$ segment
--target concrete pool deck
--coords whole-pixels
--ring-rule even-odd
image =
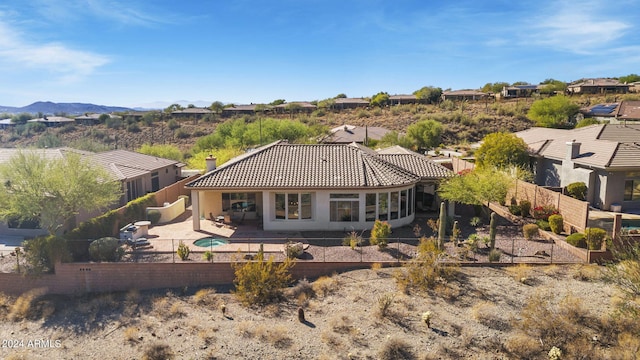
[[[275,244],[273,238],[282,239],[291,238],[298,239],[302,238],[302,234],[296,231],[288,232],[277,231],[277,232],[266,231],[259,229],[257,221],[245,221],[242,225],[232,226],[220,226],[212,221],[207,219],[199,221],[201,229],[197,231],[193,230],[192,215],[190,208],[185,213],[172,222],[153,226],[149,228],[148,239],[152,247],[151,251],[171,252],[178,248],[179,241],[183,241],[193,251],[236,252],[240,251],[247,252],[257,252],[261,243],[265,252],[282,252],[284,240],[279,240]],[[194,246],[194,241],[206,237],[213,237],[228,240],[229,244],[207,247]],[[261,242],[261,238],[266,241]]]

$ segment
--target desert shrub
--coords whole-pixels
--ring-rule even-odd
[[[365,110],[359,110],[357,113],[357,118],[366,118],[370,117],[370,114]]]
[[[176,129],[175,134],[176,138],[181,139],[185,139],[190,137],[191,135],[189,132],[181,128],[177,130]]]
[[[322,294],[322,296],[326,296],[338,290],[339,286],[339,280],[333,277],[323,276],[313,282],[312,287],[315,294]]]
[[[583,182],[573,182],[575,183],[568,184],[566,188],[568,195],[576,199],[581,200],[585,200],[587,192],[587,187],[585,183]]]
[[[523,226],[523,234],[526,240],[532,240],[536,238],[539,234],[539,229],[538,225],[534,224],[527,224]]]
[[[501,257],[502,253],[499,249],[491,249],[488,255],[488,258],[489,262],[499,262]]]
[[[557,209],[553,206],[549,205],[544,205],[546,206],[538,206],[534,208],[533,207],[532,215],[534,219],[539,220],[543,220],[547,221],[550,215],[558,214],[558,213]]]
[[[521,210],[521,214],[523,217],[527,217],[530,216],[531,208],[531,202],[527,200],[521,200],[519,204]]]
[[[562,349],[566,358],[586,358],[581,353],[587,349],[593,349],[590,344],[591,340],[589,325],[592,325],[593,321],[579,298],[569,295],[556,302],[554,294],[538,292],[526,301],[526,305],[521,312],[521,320],[514,323],[516,330],[514,335],[507,341],[506,346],[511,353],[519,358],[538,358],[542,355],[547,355],[549,350],[549,343]],[[520,342],[528,345],[519,347],[513,345],[516,338]]]
[[[204,288],[197,291],[193,296],[193,300],[195,304],[210,307],[214,307],[218,304],[219,300],[216,294],[215,289],[211,288]]]
[[[550,228],[553,233],[558,234],[562,233],[563,229],[563,219],[562,215],[556,214],[550,216],[548,221]]]
[[[193,137],[201,137],[209,134],[205,131],[200,129],[196,129],[191,135]]]
[[[159,210],[153,209],[151,209],[147,211],[147,221],[148,219],[151,223],[152,224],[158,224],[159,221],[162,215]]]
[[[549,222],[541,219],[536,221],[535,225],[539,227],[538,228],[543,230],[546,231],[550,231],[551,229]]]
[[[581,233],[575,233],[566,237],[566,242],[575,247],[583,248],[587,248],[587,246],[585,234]]]
[[[343,245],[348,246],[352,249],[356,249],[356,247],[361,246],[363,240],[361,235],[356,232],[357,231],[352,231],[344,238],[343,239]]]
[[[181,126],[175,119],[171,119],[167,122],[167,126],[170,130],[174,130],[180,128]]]
[[[169,346],[165,344],[155,343],[157,344],[152,344],[148,345],[144,352],[142,359],[145,360],[167,360],[174,359],[175,355]]]
[[[478,227],[482,225],[482,219],[480,217],[476,216],[470,219],[470,225],[474,227]]]
[[[290,268],[295,264],[293,260],[288,258],[279,264],[275,263],[273,257],[264,261],[264,254],[259,252],[255,261],[251,261],[244,263],[237,262],[232,264],[235,274],[234,282],[235,288],[234,294],[238,297],[241,302],[246,305],[263,305],[277,301],[281,298],[283,289],[288,285],[291,280]]]
[[[139,123],[132,123],[128,125],[126,129],[128,131],[126,132],[137,133],[141,131],[141,130],[138,124]]]
[[[38,301],[45,293],[45,289],[37,288],[26,292],[17,298],[10,308],[10,311],[8,315],[9,319],[13,321],[20,321],[26,319],[37,319],[40,313],[38,305]]]
[[[404,359],[406,360],[415,359],[416,357],[410,345],[405,341],[401,339],[393,337],[387,340],[380,350],[378,355],[378,359],[383,360],[397,360]]]
[[[601,228],[586,228],[585,231],[585,237],[587,245],[589,250],[600,250],[605,239],[607,234],[605,230]]]
[[[376,220],[371,231],[370,239],[369,240],[372,245],[377,245],[380,250],[386,248],[388,244],[388,237],[391,233],[391,227],[387,221],[381,221],[376,219]]]
[[[437,241],[434,237],[428,238],[422,237],[418,246],[416,257],[404,265],[405,271],[399,272],[396,276],[396,280],[399,286],[406,291],[411,289],[424,290],[434,289],[437,285],[442,285],[455,277],[458,271],[458,264],[450,261],[446,262],[442,261],[446,255],[444,251],[438,248]]]
[[[111,237],[104,237],[93,241],[89,247],[89,253],[91,258],[95,261],[119,261],[122,257],[125,251],[120,247],[118,239]]]
[[[110,118],[106,119],[105,123],[107,128],[112,129],[117,129],[121,128],[123,123],[122,119],[118,117],[113,117],[115,118]]]
[[[71,256],[67,246],[67,241],[61,237],[53,236],[48,236],[46,237],[40,237],[28,240],[23,243],[23,247],[25,254],[25,259],[27,263],[27,272],[34,274],[46,273],[54,271],[54,266],[57,261],[65,262],[70,260]]]
[[[517,205],[510,205],[509,208],[510,213],[517,216],[521,215],[522,211],[520,206],[516,204]]]
[[[214,256],[213,252],[209,250],[208,250],[203,253],[203,259],[207,261],[207,262],[211,262]]]
[[[184,261],[188,260],[190,253],[190,249],[181,239],[180,241],[177,250],[177,254],[182,261]]]
[[[377,300],[377,310],[376,315],[380,318],[384,318],[389,315],[389,312],[394,302],[395,296],[392,294],[387,294],[380,296]]]
[[[291,287],[287,292],[287,296],[291,298],[298,299],[302,296],[306,297],[307,299],[315,296],[315,291],[311,283],[305,278],[298,281],[295,286]]]
[[[304,252],[304,244],[301,242],[289,242],[284,245],[284,252],[287,258],[291,259],[296,258],[300,258]]]

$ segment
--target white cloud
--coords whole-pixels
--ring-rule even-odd
[[[561,2],[558,8],[552,8],[550,12],[542,15],[536,24],[532,26],[533,33],[527,35],[529,42],[559,50],[582,54],[592,54],[611,47],[617,39],[621,38],[630,29],[631,25],[617,18],[611,17],[604,13],[603,4],[597,1],[591,1],[578,4]]]
[[[40,44],[27,42],[24,37],[6,24],[0,23],[0,61],[11,64],[13,69],[27,68],[44,70],[57,75],[59,81],[70,82],[81,79],[93,73],[95,69],[108,63],[110,59],[103,55],[93,53],[85,51],[72,49],[62,44],[56,43],[48,43]]]

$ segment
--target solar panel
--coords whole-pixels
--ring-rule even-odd
[[[593,106],[590,111],[593,114],[606,115],[610,114],[617,108],[618,104],[600,104]]]

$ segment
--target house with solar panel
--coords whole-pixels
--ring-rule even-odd
[[[611,103],[597,104],[580,110],[580,114],[586,118],[593,118],[597,120],[614,124],[619,124],[640,122],[640,101],[624,101],[617,103]]]
[[[437,200],[436,190],[439,180],[453,175],[451,171],[419,154],[408,151],[391,150],[379,153],[357,144],[292,144],[282,141],[278,141],[236,157],[217,168],[213,156],[208,159],[207,171],[203,176],[185,185],[191,192],[194,230],[200,230],[200,219],[229,215],[236,218],[262,220],[264,230],[295,230],[299,231],[320,230],[370,229],[376,219],[389,222],[393,228],[409,224],[414,220],[416,211],[429,207],[435,209]]]
[[[535,183],[542,186],[563,187],[575,182],[584,182],[588,189],[586,200],[596,209],[631,212],[640,212],[640,124],[601,124],[569,130],[536,127],[515,133],[528,145],[534,171]]]

